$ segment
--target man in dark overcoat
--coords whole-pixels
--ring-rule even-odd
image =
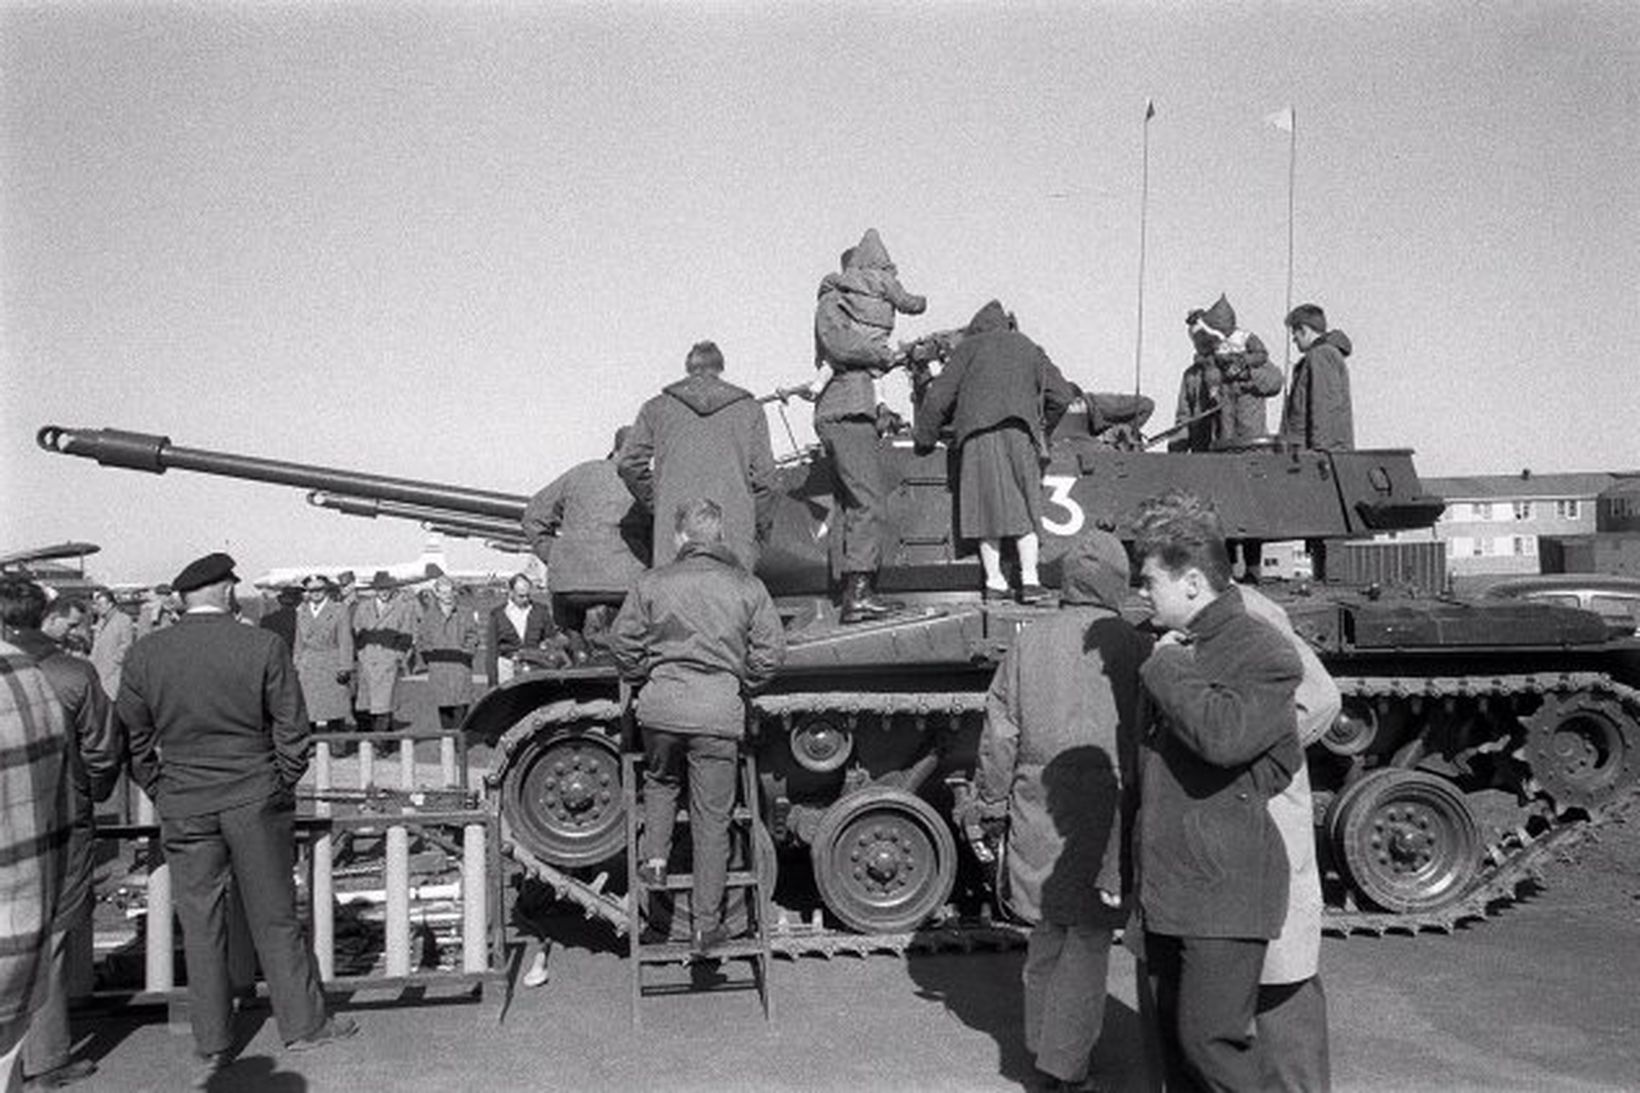
[[[644,885],[664,884],[680,788],[687,768],[693,887],[691,905],[695,951],[705,956],[728,939],[721,910],[730,855],[729,822],[735,795],[736,759],[746,720],[745,694],[767,683],[784,657],[784,632],[771,597],[761,581],[744,569],[724,542],[722,509],[710,499],[682,503],[674,514],[676,560],[638,578],[611,629],[611,645],[622,679],[640,687],[634,712],[644,737],[643,818],[639,875]]]
[[[1018,553],[1021,602],[1036,602],[1044,595],[1038,574],[1039,532],[1042,515],[1041,462],[1047,448],[1047,438],[1076,395],[1074,390],[1040,346],[1017,330],[1013,317],[994,299],[976,313],[940,375],[930,384],[916,412],[913,436],[919,454],[933,452],[944,426],[951,425],[958,457],[957,532],[963,538],[977,540],[985,577],[985,598],[1006,598],[1011,590],[1001,566],[1002,540],[1013,539]]]
[[[237,888],[283,1041],[297,1051],[351,1035],[358,1029],[350,1017],[328,1017],[314,959],[296,913],[293,878],[295,789],[306,768],[309,724],[289,650],[274,633],[237,624],[232,616],[233,560],[215,552],[187,565],[172,584],[183,596],[184,612],[176,625],[139,640],[128,657],[117,702],[118,716],[128,729],[132,777],[154,800],[182,927],[188,970],[189,1011],[204,1082],[232,1063],[232,988],[228,959],[229,885]]]
[[[617,458],[619,474],[636,500],[652,513],[654,562],[657,567],[672,560],[676,552],[672,525],[673,515],[684,500],[711,498],[723,510],[725,543],[748,573],[754,570],[772,517],[774,465],[767,421],[762,407],[749,392],[723,380],[724,356],[713,342],[696,343],[686,356],[686,377],[668,386],[644,404]]]
[[[1032,925],[1023,972],[1025,1044],[1048,1089],[1081,1087],[1101,1031],[1112,929],[1123,924],[1123,782],[1131,778],[1141,724],[1142,690],[1137,671],[1147,652],[1146,641],[1118,612],[1129,590],[1129,563],[1123,544],[1108,532],[1093,531],[1074,541],[1063,556],[1060,610],[1025,627],[997,670],[989,690],[975,782],[978,819],[1006,819],[1005,892],[1008,909]]]
[[[1164,518],[1142,519],[1134,553],[1141,559],[1142,590],[1162,635],[1140,673],[1160,715],[1144,741],[1135,848],[1139,915],[1148,972],[1154,995],[1169,1089],[1247,1090],[1259,1087],[1264,1066],[1262,1042],[1251,1036],[1267,944],[1280,934],[1287,910],[1289,863],[1267,805],[1288,785],[1303,759],[1297,736],[1294,695],[1302,677],[1301,661],[1283,635],[1249,615],[1230,579],[1230,562],[1218,520],[1210,514],[1182,508]]]

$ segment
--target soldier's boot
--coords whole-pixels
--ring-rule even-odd
[[[866,573],[853,573],[845,575],[840,622],[845,625],[882,619],[893,613],[897,608],[876,599],[871,589],[871,575]]]

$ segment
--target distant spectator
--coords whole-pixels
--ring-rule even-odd
[[[316,574],[305,578],[299,591],[306,601],[293,610],[295,620],[293,656],[310,720],[322,731],[337,732],[343,729],[351,707],[351,688],[355,667],[354,636],[347,608],[333,598],[333,587],[327,578]]]
[[[490,611],[486,644],[486,676],[490,687],[508,682],[519,673],[527,662],[519,657],[520,651],[545,649],[554,631],[552,612],[532,599],[533,583],[525,573],[517,573],[509,581],[507,602]]]
[[[398,595],[399,584],[385,571],[376,571],[368,587],[375,595],[360,600],[352,614],[357,666],[357,691],[355,702],[360,731],[392,731],[397,682],[403,674],[412,649],[418,614],[418,605],[415,597]]]
[[[414,645],[416,653],[427,672],[428,687],[433,703],[437,706],[441,729],[450,730],[460,725],[472,700],[474,655],[479,645],[479,625],[475,612],[457,605],[455,584],[447,577],[438,577],[433,584],[433,604],[421,613],[415,631]]]
[[[122,667],[127,654],[136,637],[136,624],[117,604],[111,591],[98,588],[91,596],[91,606],[95,621],[91,654],[91,661],[97,670],[104,690],[110,699],[117,694]]]
[[[164,629],[174,623],[180,612],[180,599],[172,590],[170,584],[162,583],[153,587],[145,596],[140,608],[136,626],[139,637]]]
[[[264,614],[258,623],[261,628],[275,633],[286,643],[287,649],[294,650],[297,640],[297,608],[303,601],[302,587],[288,585],[278,588],[275,594],[275,607]]]

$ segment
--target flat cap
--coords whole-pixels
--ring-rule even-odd
[[[332,586],[330,579],[322,574],[312,574],[303,579],[300,586],[306,590],[329,590]]]
[[[213,552],[188,564],[171,582],[172,589],[178,592],[189,592],[225,580],[237,580],[234,570],[234,560],[227,553]]]

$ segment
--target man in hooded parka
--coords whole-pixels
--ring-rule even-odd
[[[1324,310],[1315,304],[1302,304],[1288,315],[1286,323],[1302,355],[1293,370],[1292,384],[1285,403],[1281,433],[1282,439],[1304,448],[1336,451],[1354,449],[1353,418],[1347,360],[1354,348],[1350,339],[1342,330],[1329,330]]]
[[[1185,428],[1184,434],[1170,445],[1171,450],[1205,451],[1265,436],[1267,429],[1265,400],[1281,393],[1283,378],[1280,369],[1270,363],[1266,347],[1257,335],[1238,327],[1236,312],[1223,293],[1211,307],[1191,311],[1185,319],[1196,354],[1182,376],[1175,423]]]
[[[926,310],[926,298],[909,293],[900,285],[896,268],[875,229],[868,229],[858,245],[843,254],[842,273],[828,274],[820,283],[815,320],[815,364],[821,371],[809,393],[818,398],[813,419],[816,433],[832,462],[837,498],[841,511],[843,604],[841,622],[854,623],[887,616],[894,607],[875,596],[875,579],[882,555],[883,518],[886,495],[879,460],[875,379],[888,370],[895,357],[888,343],[897,312],[916,315]]]
[[[747,572],[754,570],[772,513],[774,465],[767,421],[762,408],[749,392],[722,380],[723,354],[713,342],[705,341],[694,344],[686,358],[686,377],[668,386],[644,404],[617,458],[617,471],[635,499],[653,514],[653,566],[662,566],[676,557],[671,516],[685,500],[708,498],[723,509],[724,541]]]
[[[1119,539],[1097,530],[1075,541],[1064,554],[1060,611],[1023,629],[995,674],[987,698],[987,718],[980,742],[975,797],[980,818],[1007,817],[1005,894],[1009,910],[1033,925],[1023,972],[1025,1043],[1049,1085],[1078,1086],[1086,1080],[1090,1056],[1100,1036],[1112,928],[1122,925],[1123,784],[1133,776],[1143,696],[1138,673],[1147,641],[1118,614],[1129,585],[1129,561]]]

